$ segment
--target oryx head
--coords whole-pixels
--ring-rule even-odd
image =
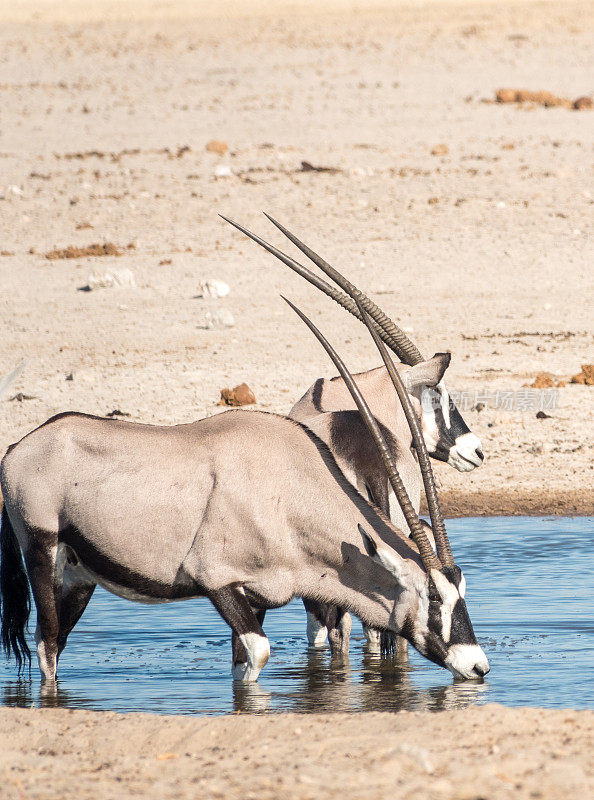
[[[339,291],[310,270],[242,226],[224,217],[222,217],[263,247],[292,269],[326,294],[361,321],[362,317],[354,298],[358,299],[371,318],[380,338],[397,355],[401,362],[414,368],[431,362],[425,360],[415,345],[401,329],[370,299],[339,272],[273,218],[266,214],[272,223],[315,264],[344,291]],[[440,378],[432,383],[419,383],[418,397],[422,405],[422,425],[430,455],[434,458],[446,462],[460,471],[469,471],[481,465],[484,458],[480,439],[470,431],[456,406],[450,397],[443,381],[443,374],[449,363],[449,358]]]
[[[484,457],[478,437],[470,431],[450,397],[444,382],[444,375],[450,363],[451,353],[437,353],[430,359],[421,361],[402,372],[403,378],[409,394],[417,400],[420,412],[423,436],[430,456],[438,460],[446,462],[460,471],[469,471],[482,464]]]
[[[476,640],[465,602],[465,580],[453,557],[438,499],[436,486],[418,418],[415,413],[407,387],[387,352],[378,332],[357,296],[352,292],[357,307],[379,350],[404,411],[419,461],[431,520],[431,527],[420,520],[412,505],[379,425],[347,367],[323,335],[303,313],[289,303],[321,342],[339,371],[380,453],[388,478],[400,505],[421,561],[405,558],[382,543],[378,543],[359,525],[367,554],[392,573],[406,594],[406,618],[399,630],[421,654],[452,672],[456,678],[480,679],[490,671],[486,657]],[[434,539],[435,550],[428,534],[428,527]],[[397,617],[395,606],[393,617]]]
[[[360,528],[368,555],[390,572],[409,595],[407,605],[409,610],[404,625],[400,631],[423,656],[448,670],[458,679],[482,679],[490,669],[486,656],[477,642],[465,603],[466,583],[463,573],[457,565],[432,567],[427,570],[415,570],[413,566],[385,545],[375,542],[364,529]],[[433,531],[426,525],[429,537]]]

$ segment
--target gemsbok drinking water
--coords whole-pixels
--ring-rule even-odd
[[[463,679],[481,679],[489,670],[488,660],[477,642],[466,607],[464,578],[452,555],[427,455],[416,419],[385,349],[380,349],[407,413],[426,488],[437,554],[411,503],[381,430],[347,368],[314,325],[298,312],[333,358],[371,434],[410,531],[410,537],[399,530],[345,478],[327,446],[301,422],[263,412],[231,411],[190,424],[160,427],[69,413],[54,417],[9,448],[0,466],[0,483],[4,497],[1,533],[0,595],[2,600],[2,641],[7,654],[13,653],[20,667],[30,654],[24,634],[30,610],[29,579],[37,612],[37,654],[43,679],[50,684],[56,680],[58,660],[70,633],[84,611],[97,584],[122,597],[151,604],[207,596],[234,634],[233,676],[238,680],[255,681],[271,652],[261,624],[266,610],[284,605],[297,596],[352,611],[369,626],[404,636],[421,654]],[[380,347],[376,331],[361,308],[361,315]]]
[[[395,365],[401,375],[413,408],[420,418],[423,436],[430,456],[464,472],[480,466],[483,460],[481,441],[469,429],[447,391],[443,379],[451,358],[450,353],[439,353],[426,361],[414,343],[375,303],[345,277],[282,225],[267,214],[267,218],[299,249],[340,288],[336,288],[294,259],[237,223],[223,217],[228,222],[245,234],[360,320],[362,316],[357,303],[361,304],[371,318],[379,336],[401,361]],[[342,378],[317,379],[289,412],[289,416],[305,424],[327,444],[345,476],[389,517],[396,527],[405,530],[407,526],[401,507],[392,491],[376,447]],[[402,406],[395,394],[387,369],[383,366],[356,375],[357,382],[382,430],[415,511],[419,513],[422,485],[411,434]],[[332,636],[332,627],[341,622],[345,631],[349,624],[341,610],[308,600],[304,600],[308,616],[307,633],[311,646],[322,646],[328,635],[333,651],[337,641],[344,647],[345,638]],[[395,652],[399,660],[407,657],[406,642],[364,626],[368,649],[375,652]]]

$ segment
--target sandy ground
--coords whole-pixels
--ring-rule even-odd
[[[484,441],[485,466],[467,476],[439,467],[445,508],[449,514],[536,513],[594,513],[592,415],[593,387],[559,387],[551,419],[536,419],[535,398],[523,389],[542,370],[563,381],[594,360],[592,259],[594,111],[484,103],[502,86],[545,90],[571,98],[594,92],[593,3],[289,2],[64,2],[20,0],[0,7],[0,375],[25,359],[24,372],[0,400],[0,450],[55,412],[74,409],[103,415],[118,408],[134,420],[174,424],[216,412],[220,389],[245,381],[255,390],[259,408],[284,412],[318,376],[333,374],[323,352],[277,296],[282,290],[309,312],[358,370],[379,362],[362,328],[216,217],[225,212],[282,244],[259,210],[275,214],[372,294],[426,352],[453,350],[448,386],[466,394],[464,417]],[[332,797],[579,798],[592,795],[592,713],[485,708],[423,716],[415,714],[308,717],[182,719],[59,711],[0,710],[1,798]],[[123,249],[121,257],[45,259],[46,251],[109,241]],[[95,271],[132,269],[136,286],[82,291]],[[196,298],[201,280],[213,277],[228,281],[232,293],[218,302]],[[206,314],[229,310],[237,323],[229,329],[205,329]],[[229,143],[224,156],[205,151],[212,138]],[[302,171],[302,161],[335,168],[335,172]],[[511,411],[501,393],[514,392]]]
[[[225,212],[284,246],[283,239],[259,213],[262,208],[276,215],[373,295],[411,334],[424,353],[452,349],[448,387],[464,394],[464,416],[483,441],[487,462],[469,476],[438,467],[448,514],[594,513],[592,418],[593,389],[569,384],[553,395],[527,395],[525,387],[540,370],[565,380],[594,358],[592,256],[594,111],[483,103],[501,86],[548,90],[570,98],[591,94],[594,70],[593,3],[496,3],[268,3],[111,2],[21,2],[0,9],[0,252],[0,361],[0,375],[27,359],[21,377],[0,399],[0,450],[55,412],[72,409],[101,414],[119,409],[135,420],[174,424],[216,412],[220,389],[245,381],[255,390],[259,408],[284,412],[318,376],[333,374],[324,352],[279,298],[281,290],[302,305],[337,344],[354,370],[375,366],[379,360],[361,326],[216,216]],[[121,257],[44,259],[50,249],[110,242],[124,249]],[[132,269],[137,287],[83,291],[91,272]],[[196,298],[201,279],[221,278],[231,286],[230,296],[217,302]],[[234,328],[204,330],[206,314],[231,311]],[[223,157],[204,149],[212,138],[229,143]],[[300,171],[303,161],[340,170],[332,173]],[[554,402],[551,419],[536,419],[538,404]],[[431,155],[437,145],[446,145],[447,154]],[[230,176],[216,177],[219,167],[229,167]]]
[[[565,800],[591,797],[594,790],[594,770],[591,757],[594,732],[594,712],[508,709],[494,705],[462,711],[433,714],[414,713],[310,716],[289,714],[253,717],[238,715],[225,718],[183,718],[74,711],[0,709],[2,737],[2,800],[32,800],[154,798],[218,798],[252,800],[343,798],[420,798],[467,800],[510,798],[545,798]]]

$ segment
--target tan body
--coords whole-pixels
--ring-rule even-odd
[[[349,484],[324,446],[302,426],[285,418],[256,412],[232,411],[188,425],[157,427],[69,414],[43,425],[10,449],[1,464],[0,481],[8,515],[25,557],[38,610],[39,661],[46,679],[54,679],[63,632],[59,630],[66,590],[94,581],[123,596],[155,603],[215,593],[223,587],[239,587],[255,607],[268,608],[286,604],[294,595],[329,602],[348,608],[369,625],[398,632],[414,609],[425,575],[414,546]],[[358,524],[401,559],[406,586],[366,554]]]

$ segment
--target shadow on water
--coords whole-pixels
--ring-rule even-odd
[[[347,711],[438,711],[487,702],[550,707],[594,707],[594,624],[590,608],[594,591],[594,560],[591,554],[594,535],[594,519],[503,518],[452,520],[448,526],[454,551],[467,579],[469,609],[477,635],[491,662],[491,673],[484,683],[454,683],[448,673],[414,654],[406,666],[367,655],[360,625],[354,623],[349,660],[331,660],[327,649],[317,650],[306,648],[304,610],[299,600],[268,614],[264,625],[271,642],[272,657],[257,684],[243,685],[230,680],[230,641],[228,630],[207,601],[199,600],[154,607],[130,603],[98,590],[68,643],[60,665],[60,681],[53,691],[40,686],[36,664],[31,676],[17,680],[14,665],[0,660],[0,687],[4,705],[196,714]]]

